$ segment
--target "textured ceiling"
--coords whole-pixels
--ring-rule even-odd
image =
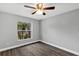
[[[74,10],[79,8],[79,4],[77,3],[45,3],[44,6],[55,6],[57,8],[54,10],[47,10],[46,13],[48,15],[43,16],[45,15],[36,14],[32,15],[31,13],[35,10],[29,8],[25,8],[24,5],[36,6],[35,5],[34,3],[0,3],[0,11],[9,13],[18,15],[27,17],[39,20],[47,18],[53,16],[66,12]]]

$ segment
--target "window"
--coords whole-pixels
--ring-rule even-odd
[[[31,38],[31,23],[22,22],[18,22],[17,25],[17,31],[18,39],[22,40],[23,39]]]

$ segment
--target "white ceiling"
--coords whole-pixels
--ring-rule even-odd
[[[55,10],[50,10],[46,11],[46,14],[48,15],[43,16],[45,15],[36,14],[32,15],[31,13],[35,10],[29,8],[25,8],[24,5],[36,6],[35,5],[34,3],[0,3],[0,10],[1,12],[5,12],[18,15],[27,17],[32,18],[39,20],[47,18],[53,16],[66,12],[74,10],[79,8],[79,3],[45,3],[44,6],[55,6],[56,7]]]

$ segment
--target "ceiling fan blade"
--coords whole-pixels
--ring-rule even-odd
[[[43,15],[46,15],[45,11],[44,13],[43,11]]]
[[[38,11],[34,11],[32,14],[32,15],[36,13]]]
[[[45,7],[44,10],[51,10],[55,9],[55,6],[51,7]]]
[[[36,8],[31,6],[25,5],[23,6],[25,7],[34,9]]]

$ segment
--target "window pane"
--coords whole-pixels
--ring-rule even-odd
[[[17,25],[18,34],[17,32],[18,36],[18,39],[24,39],[31,38],[31,31],[27,31],[27,30],[31,30],[31,24],[30,23],[22,22],[18,22]]]

